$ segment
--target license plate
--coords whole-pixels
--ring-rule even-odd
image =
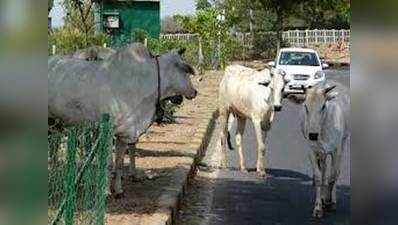
[[[294,89],[302,89],[302,85],[296,84],[294,85],[292,85],[291,88]]]

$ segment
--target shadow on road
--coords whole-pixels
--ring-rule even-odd
[[[343,225],[350,224],[350,186],[338,186],[337,192],[338,196],[337,211],[335,212],[326,213],[323,219],[316,219],[312,218],[312,213],[314,198],[314,191],[311,177],[295,171],[282,169],[267,169],[269,176],[266,180],[258,178],[253,172],[245,173],[234,170],[220,170],[216,179],[199,176],[192,181],[193,185],[189,188],[178,217],[178,225],[182,224],[231,225],[310,225],[314,224],[321,225]]]
[[[235,225],[259,225],[263,224],[298,225],[314,224],[331,225],[350,224],[350,187],[346,186],[338,186],[338,200],[337,211],[332,213],[326,213],[324,218],[320,220],[314,219],[311,217],[313,207],[314,197],[314,191],[312,185],[312,179],[306,175],[295,171],[280,169],[270,169],[268,172],[270,176],[267,180],[256,178],[252,173],[246,174],[236,171],[221,171],[219,177],[216,181],[213,203],[211,211],[213,215],[208,224],[215,225],[222,224]]]

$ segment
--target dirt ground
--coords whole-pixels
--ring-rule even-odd
[[[327,61],[339,62],[344,63],[350,63],[350,48],[349,43],[343,42],[339,42],[335,43],[325,44],[320,44],[312,46],[309,46],[315,49],[319,52],[321,58],[323,58]]]
[[[177,119],[175,124],[155,125],[151,126],[147,133],[141,137],[137,145],[136,160],[137,171],[145,175],[143,180],[135,180],[127,175],[129,158],[125,156],[125,174],[122,181],[124,192],[124,196],[117,199],[111,196],[108,200],[107,219],[107,224],[112,225],[140,224],[156,211],[158,207],[159,198],[163,192],[172,185],[174,176],[178,173],[188,173],[193,162],[194,158],[197,154],[198,139],[197,134],[199,129],[204,129],[209,122],[209,116],[214,112],[217,102],[217,88],[222,72],[213,71],[215,72],[208,72],[200,78],[194,78],[194,83],[199,93],[197,97],[193,100],[189,101],[185,99],[183,103],[176,113]]]

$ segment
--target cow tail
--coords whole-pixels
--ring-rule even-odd
[[[234,120],[231,120],[230,122],[230,118],[234,118],[236,116],[232,113],[229,113],[227,117],[227,143],[228,147],[230,150],[234,150],[233,145],[232,147],[231,136],[231,132],[232,124]]]
[[[227,136],[227,141],[228,147],[230,150],[234,150],[234,149],[231,142],[231,137],[230,132],[228,129]]]

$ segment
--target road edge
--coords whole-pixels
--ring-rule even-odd
[[[188,170],[184,169],[178,169],[174,176],[171,178],[173,181],[171,186],[166,188],[164,193],[161,194],[158,201],[159,207],[153,214],[145,219],[145,221],[141,221],[140,225],[170,225],[174,224],[176,217],[178,211],[180,207],[180,204],[186,193],[187,187],[191,179],[195,177],[197,170],[197,166],[198,164],[204,156],[212,134],[214,130],[215,126],[216,119],[218,118],[218,110],[214,110],[210,117],[204,120],[203,125],[201,124],[198,128],[195,134],[194,138],[200,141],[194,141],[192,147],[196,152],[195,156]],[[201,126],[206,127],[201,130]]]

